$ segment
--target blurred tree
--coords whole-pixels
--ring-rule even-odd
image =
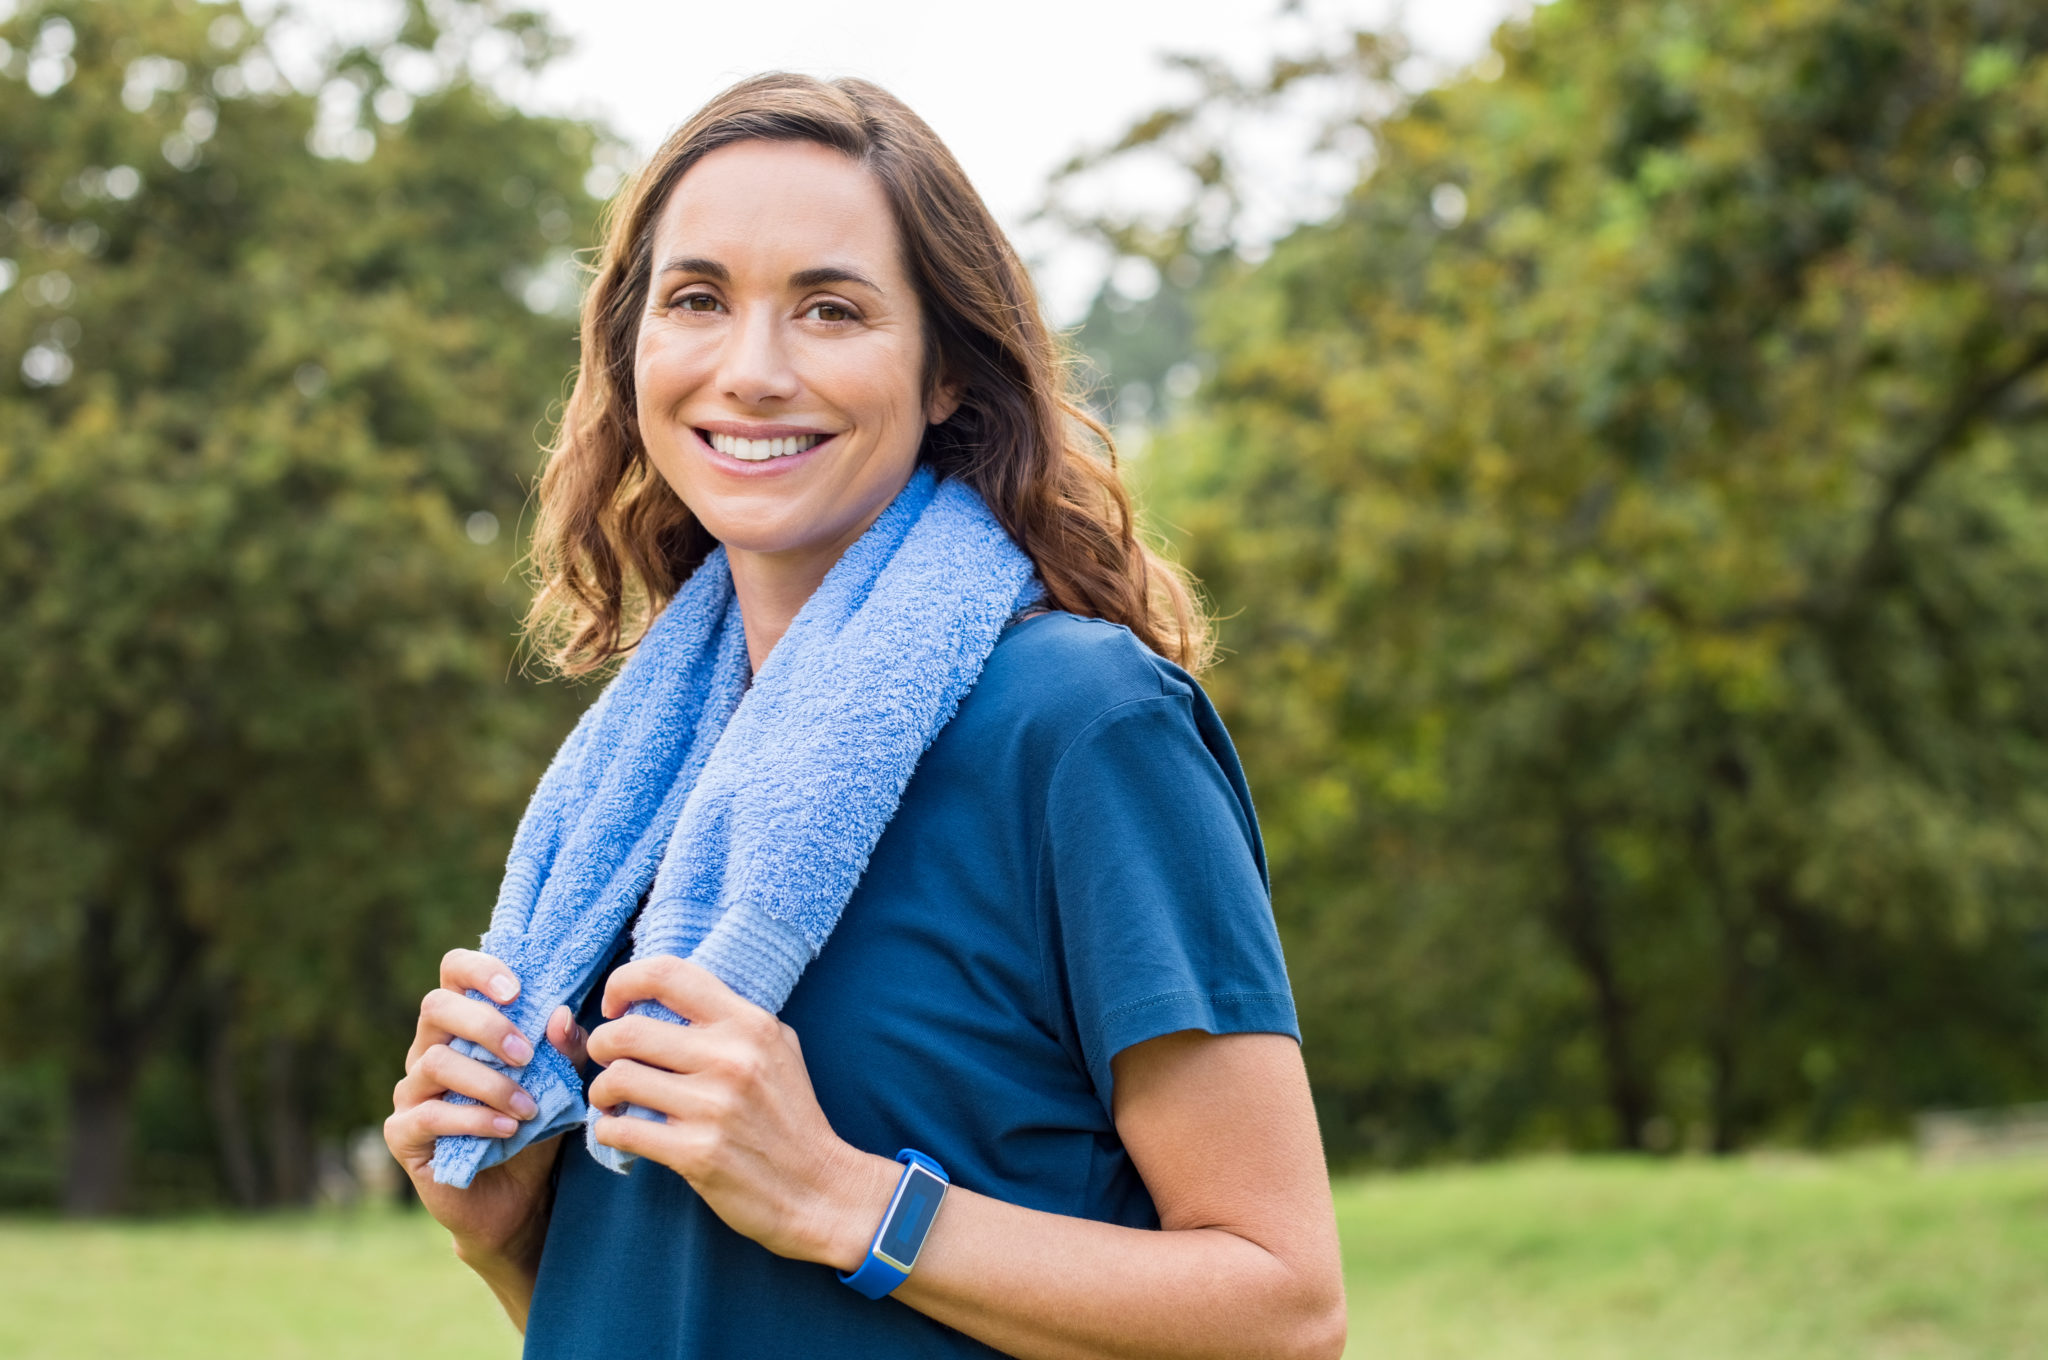
[[[1819,1139],[1887,1128],[1921,1104],[2040,1097],[2048,1075],[2048,132],[2048,11],[2030,0],[1559,0],[1500,30],[1486,59],[1441,89],[1401,93],[1397,44],[1363,34],[1351,50],[1291,68],[1384,97],[1360,186],[1335,219],[1300,230],[1203,300],[1213,380],[1146,463],[1153,501],[1219,605],[1228,657],[1211,681],[1253,768],[1332,1151],[1390,1158],[1552,1143],[1732,1147],[1759,1137]],[[1228,177],[1227,157],[1210,145],[1190,150],[1209,178]],[[1288,72],[1226,95],[1286,89]]]
[[[518,805],[567,715],[512,675],[514,537],[541,422],[574,358],[575,273],[565,243],[590,238],[594,129],[513,112],[490,90],[482,61],[544,62],[557,45],[534,17],[489,5],[413,3],[391,42],[330,52],[286,81],[272,34],[233,3],[27,4],[0,28],[0,441],[0,1029],[0,1059],[57,1064],[67,1096],[66,1209],[99,1213],[125,1204],[138,1083],[149,1063],[173,1063],[205,1097],[222,1187],[246,1203],[308,1196],[314,1137],[375,1120],[437,953],[479,928]]]

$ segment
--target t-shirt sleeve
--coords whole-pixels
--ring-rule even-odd
[[[1105,1109],[1112,1106],[1111,1058],[1134,1044],[1177,1031],[1299,1033],[1266,885],[1253,813],[1235,783],[1235,756],[1217,729],[1218,751],[1206,744],[1189,696],[1172,694],[1126,702],[1095,719],[1063,753],[1050,782],[1042,863],[1052,923],[1048,962],[1071,1019],[1072,1036]]]

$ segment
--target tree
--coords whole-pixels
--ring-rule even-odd
[[[2042,1006],[2048,862],[2048,184],[2048,13],[2016,0],[1558,1],[1499,31],[1490,58],[1439,89],[1397,91],[1385,38],[1296,69],[1374,84],[1391,113],[1361,116],[1372,146],[1359,186],[1334,219],[1299,230],[1204,300],[1210,380],[1198,410],[1147,457],[1153,502],[1218,603],[1228,655],[1212,684],[1244,748],[1271,842],[1276,889],[1333,1149],[1389,1157],[1555,1143],[1732,1148],[1759,1137],[1822,1138],[1888,1128],[1922,1104],[2038,1096],[2048,1085]]]
[[[536,461],[536,431],[574,358],[574,285],[564,243],[587,234],[596,205],[583,186],[599,136],[588,126],[516,113],[493,94],[472,59],[493,43],[545,61],[555,43],[531,16],[475,5],[414,6],[391,42],[329,53],[296,87],[282,78],[271,34],[237,7],[141,0],[125,5],[29,4],[0,29],[0,353],[13,371],[0,378],[0,958],[0,1057],[61,1069],[69,1131],[64,1206],[99,1213],[125,1204],[139,1086],[152,1064],[205,1097],[219,1185],[246,1202],[307,1196],[314,1136],[371,1121],[439,950],[479,928],[518,806],[566,715],[514,675],[511,525]]]

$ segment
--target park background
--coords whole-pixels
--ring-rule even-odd
[[[1056,5],[962,21],[957,5],[737,7],[696,27],[617,3],[541,14],[467,0],[283,10],[174,0],[0,1],[0,1353],[509,1354],[510,1334],[421,1219],[386,1204],[372,1138],[435,958],[480,933],[519,807],[590,688],[542,681],[516,643],[532,480],[572,363],[579,275],[605,201],[666,128],[730,78],[769,64],[879,77],[934,119],[1031,256],[1155,531],[1203,581],[1225,652],[1207,677],[1250,772],[1346,1235],[1357,1353],[1409,1355],[2017,1355],[2048,1338],[2048,1171],[2036,1162],[1937,1168],[1907,1152],[1916,1115],[2048,1099],[2048,10],[2025,0],[1560,0],[1544,6]]]

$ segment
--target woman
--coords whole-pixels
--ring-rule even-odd
[[[582,370],[540,491],[538,627],[562,627],[558,662],[580,672],[632,654],[604,709],[715,569],[743,622],[745,698],[725,697],[709,765],[677,764],[684,785],[756,756],[739,734],[785,685],[833,686],[798,640],[869,544],[949,497],[1000,526],[983,558],[1014,554],[1034,581],[967,651],[964,698],[939,702],[928,748],[879,796],[848,779],[847,800],[880,799],[884,819],[777,1014],[734,989],[705,945],[684,960],[645,945],[677,857],[704,853],[686,802],[660,869],[616,876],[641,895],[640,943],[608,939],[584,983],[550,983],[566,1003],[535,1019],[540,983],[485,952],[452,951],[426,1000],[385,1133],[423,1200],[540,1355],[1337,1356],[1345,1312],[1332,1207],[1265,885],[1263,855],[1235,754],[1201,691],[1173,661],[1198,664],[1205,633],[1176,574],[1137,542],[1116,473],[1090,449],[1102,432],[1063,397],[1058,353],[1019,260],[949,154],[917,116],[872,84],[775,75],[734,86],[671,137],[617,208],[584,314]],[[578,1116],[535,1072],[566,1059],[588,1079],[589,1138],[530,1137]],[[894,710],[900,697],[848,680],[838,701],[857,723]],[[448,1176],[450,1148],[513,1150]],[[952,585],[926,583],[920,608],[952,608]],[[556,767],[594,759],[573,736]]]

